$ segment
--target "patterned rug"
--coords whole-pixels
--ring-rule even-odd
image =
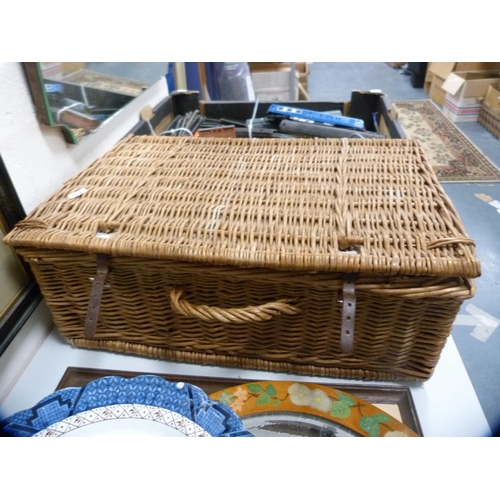
[[[398,120],[409,138],[415,139],[420,141],[428,159],[434,168],[440,182],[500,182],[500,170],[496,168],[456,126],[442,114],[438,107],[431,100],[421,101],[398,101],[394,103],[398,109]]]

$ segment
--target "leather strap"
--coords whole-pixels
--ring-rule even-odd
[[[343,300],[342,319],[341,330],[340,345],[342,353],[348,354],[352,353],[354,346],[354,337],[355,317],[356,307],[355,284],[355,275],[346,275],[343,284]]]
[[[109,256],[105,254],[97,254],[97,270],[96,275],[93,281],[84,329],[84,336],[87,338],[91,338],[95,335],[101,302],[104,285],[109,272]]]

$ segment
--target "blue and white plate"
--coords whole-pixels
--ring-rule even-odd
[[[172,383],[154,375],[144,375],[129,379],[114,376],[101,378],[82,387],[61,389],[44,398],[32,408],[18,412],[1,422],[0,427],[4,434],[20,437],[60,437],[137,435],[143,436],[216,437],[245,437],[252,436],[244,427],[241,421],[232,409],[221,403],[212,400],[198,387],[185,383]]]

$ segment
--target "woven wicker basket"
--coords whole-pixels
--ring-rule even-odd
[[[424,380],[431,377],[462,301],[474,295],[474,278],[481,273],[472,242],[417,143],[410,140],[295,140],[197,139],[130,136],[66,184],[22,222],[4,239],[30,263],[59,329],[73,345],[183,361],[335,377]]]

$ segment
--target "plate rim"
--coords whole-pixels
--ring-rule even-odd
[[[139,411],[143,407],[151,413],[157,410],[173,413],[176,419],[179,417],[186,420],[195,427],[199,428],[199,432],[206,433],[206,437],[214,437],[210,434],[198,424],[190,419],[172,410],[156,406],[146,405],[135,403],[124,403],[122,404],[103,406],[79,412],[58,421],[45,428],[33,435],[33,437],[61,437],[61,435],[68,434],[74,430],[82,428],[105,421],[126,420],[133,420],[150,421],[164,425],[180,431],[186,437],[192,437],[187,434],[177,427],[159,418],[148,419],[141,416],[133,417],[120,417],[113,413],[113,407],[117,407],[130,406]],[[85,419],[84,414],[88,414],[94,412],[101,415],[105,409],[109,409],[112,416],[108,418],[101,418],[96,421],[90,421]],[[59,432],[55,427],[59,425],[70,425],[75,428]],[[70,421],[79,418],[87,420],[80,425]]]
[[[58,390],[46,396],[30,408],[17,412],[0,422],[0,430],[6,435],[16,437],[30,437],[52,425],[79,413],[116,404],[145,404],[176,412],[192,421],[206,431],[211,437],[251,437],[236,413],[229,407],[211,399],[203,390],[193,384],[182,382],[171,382],[156,375],[144,374],[129,378],[112,375],[98,378],[81,387],[70,387]]]

